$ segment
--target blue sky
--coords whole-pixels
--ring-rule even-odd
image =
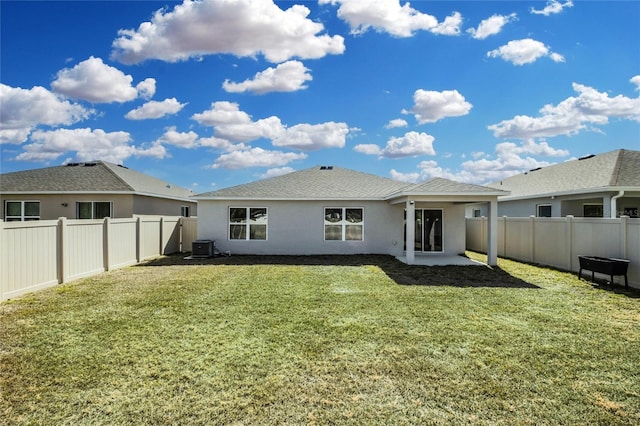
[[[619,148],[640,150],[640,1],[454,1],[332,0],[285,2],[266,0],[216,0],[196,2],[125,1],[1,2],[0,129],[2,173],[82,161],[105,159],[192,189],[196,194],[317,165],[335,165],[415,183],[435,176],[482,184],[530,169]]]

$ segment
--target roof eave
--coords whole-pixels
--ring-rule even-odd
[[[499,201],[515,201],[519,200],[543,198],[556,197],[572,195],[580,195],[594,193],[610,192],[629,191],[640,192],[640,186],[607,186],[605,187],[586,188],[578,190],[561,191],[542,193],[517,196],[505,196],[499,197]]]

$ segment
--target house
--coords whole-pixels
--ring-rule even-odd
[[[276,177],[197,195],[199,205],[198,238],[214,240],[219,250],[242,254],[318,255],[323,254],[389,254],[402,259],[408,263],[415,263],[417,256],[457,255],[465,251],[465,207],[467,203],[487,203],[492,213],[493,231],[488,232],[489,264],[496,264],[497,230],[497,196],[507,194],[501,190],[437,178],[417,184],[409,184],[365,173],[333,166],[318,166]]]
[[[597,155],[592,155],[542,168],[538,168],[486,185],[498,189],[510,191],[508,195],[498,197],[498,215],[513,217],[563,217],[570,215],[577,217],[618,217],[622,215],[639,218],[640,198],[640,151],[621,149]],[[482,206],[475,206],[469,216],[486,216],[486,209]]]
[[[53,220],[63,216],[72,219],[100,219],[105,217],[124,218],[143,215],[196,216],[197,203],[189,197],[193,195],[190,190],[173,185],[167,182],[132,170],[122,166],[103,161],[94,161],[1,174],[0,179],[0,199],[2,203],[2,221]]]

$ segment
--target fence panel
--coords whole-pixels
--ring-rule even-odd
[[[105,241],[104,220],[68,220],[66,223],[66,232],[63,238],[64,250],[63,254],[64,258],[64,280],[68,281],[102,272],[105,270]]]
[[[193,217],[188,218],[182,218],[182,252],[190,252],[192,249],[192,242],[197,240],[197,218]]]
[[[125,219],[84,220],[69,220],[62,218],[56,221],[0,222],[0,301],[19,296],[25,293],[46,287],[99,273],[107,270],[135,264],[139,261],[157,256],[161,253],[168,254],[180,251],[182,246],[184,251],[191,251],[191,242],[196,238],[197,218],[187,220],[186,231],[187,241],[181,240],[182,236],[181,228],[182,218],[174,217],[136,217]]]
[[[57,240],[58,236],[58,221],[34,221],[32,222],[18,222],[0,223],[0,300],[17,297],[25,293],[58,284],[59,279],[57,265],[59,256]]]
[[[614,219],[606,218],[575,218],[570,216],[565,218],[540,218],[536,217],[522,218],[499,218],[498,230],[499,252],[501,256],[523,261],[542,264],[575,272],[579,270],[578,255],[584,255],[623,258],[630,260],[628,275],[629,284],[640,289],[640,219],[623,217]],[[467,249],[484,252],[487,222],[478,218],[467,218]]]
[[[137,263],[137,238],[136,233],[137,227],[137,223],[136,219],[129,218],[125,219],[111,219],[109,225],[109,260],[108,269],[115,269],[126,266],[132,265]]]

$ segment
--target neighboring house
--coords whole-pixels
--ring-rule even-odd
[[[198,238],[214,240],[219,250],[242,254],[276,254],[299,255],[338,254],[386,254],[406,258],[407,263],[413,263],[416,254],[437,254],[456,255],[465,252],[465,207],[467,203],[479,202],[493,205],[494,218],[497,224],[497,197],[506,192],[486,187],[461,183],[439,178],[416,184],[410,184],[338,167],[318,166],[277,177],[197,195],[199,205]],[[488,245],[497,244],[497,233],[488,232]],[[490,265],[496,262],[495,246],[489,257]]]
[[[579,159],[532,170],[486,185],[494,188],[510,191],[509,195],[499,196],[498,201],[498,215],[513,217],[563,217],[570,215],[577,217],[618,217],[622,215],[639,218],[640,198],[640,151],[621,149],[601,154],[587,156]],[[468,212],[468,216],[486,216],[486,209],[482,206],[475,206]]]
[[[7,221],[52,220],[62,217],[78,219],[124,218],[141,215],[196,216],[197,203],[189,197],[193,195],[190,190],[173,185],[164,181],[129,169],[123,166],[101,161],[80,163],[71,163],[60,166],[8,173],[0,175],[0,199],[2,203],[2,220]]]

